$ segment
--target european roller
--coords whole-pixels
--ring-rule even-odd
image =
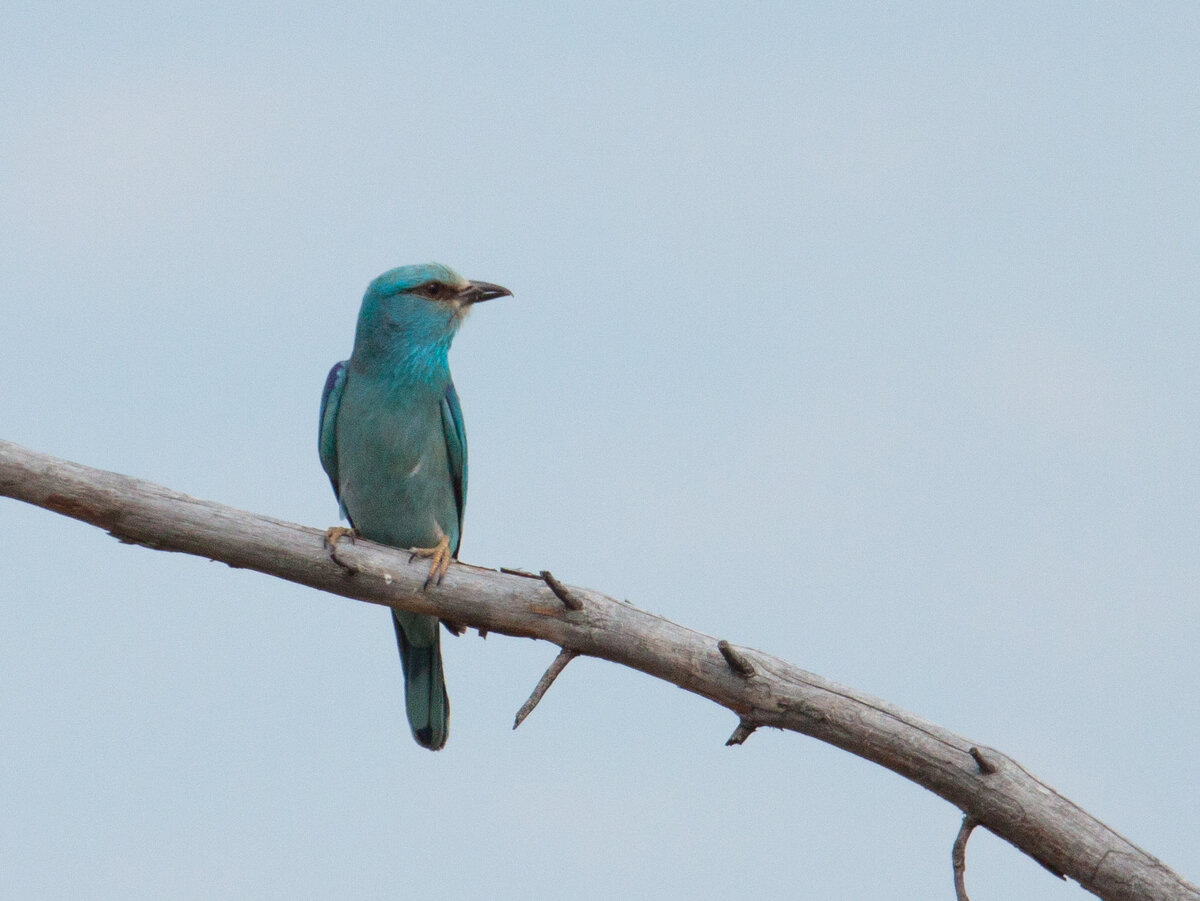
[[[348,532],[432,559],[425,586],[440,581],[460,545],[467,486],[467,448],[462,412],[447,361],[453,337],[474,304],[512,293],[494,284],[466,280],[443,264],[423,264],[390,269],[370,283],[362,301],[351,357],[333,366],[326,381],[320,406],[319,457],[351,529],[331,528],[326,535],[331,546]],[[447,740],[449,709],[440,651],[439,624],[436,617],[392,610],[404,678],[407,717],[416,742],[434,751],[442,748]]]

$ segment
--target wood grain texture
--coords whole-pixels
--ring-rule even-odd
[[[769,726],[798,732],[829,743],[885,767],[939,795],[1056,874],[1072,878],[1094,894],[1111,901],[1200,898],[1200,890],[1042,782],[1002,752],[982,746],[876,698],[835,683],[756,650],[730,645],[590,589],[565,586],[581,609],[570,609],[543,579],[460,564],[452,565],[441,584],[422,591],[428,565],[402,552],[363,540],[339,542],[336,563],[323,544],[323,531],[200,500],[145,481],[76,464],[0,441],[0,494],[96,525],[124,542],[200,556],[254,570],[350,598],[426,614],[490,632],[541,639],[568,649],[637,669],[714,701],[737,714],[743,741],[755,727]]]

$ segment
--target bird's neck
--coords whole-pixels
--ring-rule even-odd
[[[437,335],[415,335],[402,330],[377,328],[357,337],[351,360],[352,371],[399,386],[442,386],[449,378],[448,352],[453,336],[453,331]]]
[[[351,370],[378,381],[399,387],[427,386],[442,387],[449,380],[448,351],[462,317],[453,309],[432,304],[424,298],[402,294],[380,298],[368,293],[361,308],[351,361]]]

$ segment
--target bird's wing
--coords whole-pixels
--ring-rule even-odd
[[[466,437],[460,403],[452,381],[448,385],[441,404],[442,422],[452,483],[454,489],[459,525],[460,542],[464,515],[468,473]]]
[[[346,362],[342,361],[332,367],[326,380],[321,399],[319,421],[319,441],[318,448],[321,463],[331,482],[334,492],[340,503],[341,499],[339,487],[336,436],[336,423],[341,398],[346,381],[347,371]]]

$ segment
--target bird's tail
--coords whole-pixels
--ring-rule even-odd
[[[439,750],[444,746],[448,736],[449,704],[444,680],[440,646],[440,627],[436,618],[393,610],[393,618],[404,676],[407,718],[413,735],[418,744],[431,750]]]

